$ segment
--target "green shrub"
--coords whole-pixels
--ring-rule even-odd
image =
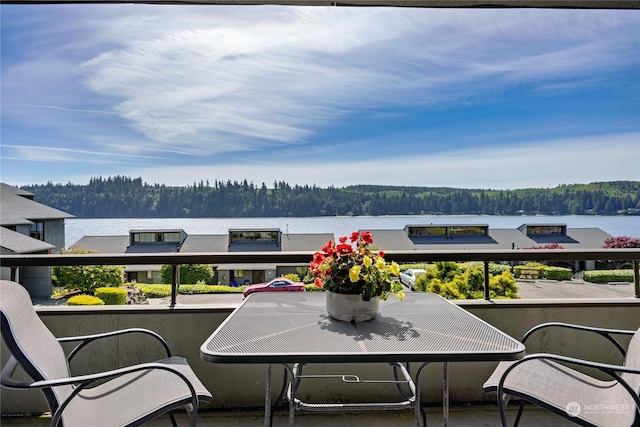
[[[167,297],[171,295],[171,285],[161,284],[144,284],[138,283],[137,286],[145,295],[148,298],[160,298]]]
[[[102,288],[97,288],[94,295],[104,301],[105,305],[125,305],[127,298],[127,291],[120,288],[108,287],[100,287]]]
[[[291,273],[281,276],[287,278],[295,282],[300,282],[301,280],[299,275],[295,273]]]
[[[185,295],[202,294],[225,293],[242,293],[246,286],[235,287],[224,285],[209,285],[202,283],[198,283],[194,285],[191,284],[179,285],[178,289],[178,293]],[[169,295],[170,293],[170,284],[169,287]]]
[[[543,278],[551,280],[570,280],[572,276],[572,272],[571,269],[560,267],[546,266],[543,271]]]
[[[200,282],[207,283],[211,282],[213,275],[213,268],[207,264],[187,264],[185,265],[179,265],[180,283],[191,284]],[[171,284],[172,280],[172,266],[168,265],[163,265],[160,270],[160,279],[163,284]]]
[[[449,262],[437,263],[427,266],[426,273],[416,279],[415,289],[419,291],[425,291],[437,293],[442,296],[449,299],[479,299],[484,297],[484,263],[466,263],[458,264]],[[501,266],[494,269],[497,274],[492,274],[490,265],[490,281],[489,285],[491,298],[518,298],[516,282],[508,266]]]
[[[77,295],[70,298],[67,302],[67,306],[90,306],[105,305],[105,302],[101,299],[97,297],[89,295]]]
[[[520,299],[519,295],[517,294],[518,288],[516,284],[516,280],[510,272],[504,271],[502,274],[494,276],[490,276],[489,281],[490,298],[495,298],[504,297],[514,299]]]
[[[212,285],[198,284],[192,285],[187,284],[178,286],[178,293],[186,295],[195,294],[233,293],[242,293],[246,286],[234,287],[223,285]],[[162,298],[171,296],[171,284],[137,284],[137,287],[149,298]]]
[[[458,289],[456,285],[452,282],[443,282],[439,279],[436,278],[431,280],[427,286],[426,290],[429,292],[435,293],[442,296],[447,299],[465,299],[465,297]]]
[[[590,270],[584,271],[583,276],[583,280],[594,283],[622,282],[633,282],[634,278],[633,273],[633,269],[624,269],[622,270]]]
[[[83,266],[56,266],[52,268],[52,280],[54,285],[70,290],[77,289],[88,294],[93,294],[96,289],[100,287],[117,287],[123,285],[125,268],[124,266],[100,266],[87,265]],[[93,252],[79,249],[70,251],[62,250],[59,253],[68,254],[88,254]]]

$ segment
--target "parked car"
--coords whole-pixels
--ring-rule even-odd
[[[414,290],[416,278],[421,275],[427,272],[423,269],[408,269],[400,273],[399,278],[400,282],[412,290]]]
[[[282,277],[277,277],[268,282],[264,283],[260,283],[248,286],[243,293],[245,297],[253,293],[258,292],[277,292],[300,291],[305,291],[304,283],[300,282],[295,282],[289,279]]]

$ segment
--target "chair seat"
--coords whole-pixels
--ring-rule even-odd
[[[191,394],[185,383],[177,387],[176,375],[168,371],[155,369],[125,374],[95,387],[86,389],[73,399],[71,404],[64,412],[63,421],[65,426],[93,427],[127,425],[147,421],[161,413],[166,412],[167,406],[180,407],[190,402]],[[183,357],[171,357],[154,362],[169,365],[177,369],[189,379],[201,401],[209,402],[212,396],[198,379]]]
[[[636,406],[628,392],[616,381],[603,381],[584,374],[568,367],[552,361],[539,359],[532,359],[515,367],[507,377],[504,386],[504,392],[517,397],[522,398],[559,414],[568,415],[576,421],[582,420],[591,425],[611,427],[616,426],[631,426],[634,422]],[[496,391],[501,377],[505,371],[513,362],[501,362],[483,386],[485,392]]]

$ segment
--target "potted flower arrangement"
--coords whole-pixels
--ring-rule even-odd
[[[312,273],[315,278],[315,285],[327,291],[327,309],[331,317],[341,320],[352,321],[371,320],[377,313],[380,300],[386,300],[391,293],[401,300],[405,297],[401,286],[393,277],[397,277],[399,273],[399,267],[395,262],[387,263],[381,250],[375,254],[371,247],[373,240],[370,232],[353,232],[350,237],[341,237],[336,245],[331,239],[320,251],[315,253],[310,266]]]

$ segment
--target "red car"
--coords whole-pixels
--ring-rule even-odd
[[[258,292],[276,292],[299,291],[305,291],[304,283],[300,282],[295,282],[289,279],[282,277],[278,277],[266,283],[260,283],[248,286],[243,293],[245,297],[253,293]]]

